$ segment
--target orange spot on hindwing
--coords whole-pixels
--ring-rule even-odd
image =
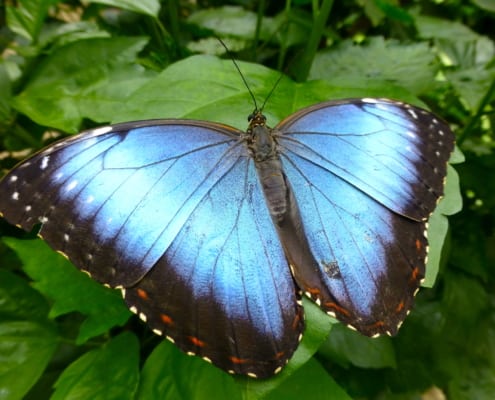
[[[300,322],[301,319],[299,314],[295,314],[297,315],[295,316],[292,324],[292,328],[293,330],[297,330],[298,326],[299,326]]]
[[[320,290],[317,288],[306,288],[307,292],[314,296],[318,296],[320,294]]]
[[[244,359],[233,356],[229,357],[230,361],[235,364],[245,364],[250,362],[250,360],[248,359]]]
[[[415,282],[417,281],[420,274],[420,272],[419,268],[415,267],[412,272],[411,275],[411,279],[409,279],[413,282]]]
[[[205,346],[205,342],[196,337],[190,336],[188,338],[191,342],[194,345],[198,347],[203,347]]]
[[[173,320],[170,316],[161,313],[160,316],[161,321],[166,325],[171,325],[173,324]]]
[[[144,290],[139,288],[137,290],[137,295],[143,300],[148,301],[149,299],[148,293]]]
[[[337,305],[336,303],[332,302],[327,302],[323,304],[326,308],[338,313],[342,314],[348,317],[350,317],[350,314],[348,310],[344,308]]]
[[[385,326],[385,322],[380,320],[381,321],[378,321],[374,324],[369,327],[373,330],[377,329],[375,330],[380,330]]]

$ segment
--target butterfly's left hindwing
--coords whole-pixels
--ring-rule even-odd
[[[135,286],[126,290],[125,298],[129,306],[142,316],[155,332],[168,336],[184,351],[200,355],[227,371],[263,378],[272,375],[285,365],[298,345],[303,330],[303,313],[287,262],[268,213],[252,160],[242,156],[229,172],[217,181],[188,219],[173,242],[151,271]]]

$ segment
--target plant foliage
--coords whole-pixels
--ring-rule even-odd
[[[416,305],[396,338],[366,338],[330,320],[308,301],[304,304],[309,324],[302,344],[283,373],[264,381],[232,377],[195,357],[187,357],[173,345],[155,336],[126,308],[118,293],[92,281],[37,239],[0,220],[0,399],[255,399],[414,399],[429,395],[454,399],[492,399],[495,392],[495,144],[495,44],[491,32],[495,19],[495,2],[488,0],[411,1],[383,0],[287,0],[283,2],[254,1],[124,0],[8,0],[0,5],[0,168],[4,173],[27,155],[61,137],[101,124],[152,118],[192,118],[213,120],[246,129],[246,118],[253,108],[251,97],[217,37],[221,38],[232,52],[259,104],[265,100],[281,73],[285,73],[264,109],[271,126],[301,107],[329,99],[372,96],[394,98],[427,107],[448,121],[456,134],[458,147],[451,160],[457,171],[450,167],[445,199],[432,217],[429,232],[431,250],[425,287],[418,295]]]

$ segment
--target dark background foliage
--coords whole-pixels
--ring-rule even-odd
[[[202,398],[335,399],[492,399],[495,393],[495,315],[494,311],[495,223],[495,171],[494,138],[495,46],[494,42],[495,6],[494,0],[408,1],[390,0],[196,1],[120,0],[70,1],[44,0],[9,1],[0,4],[0,168],[5,172],[26,156],[59,138],[89,127],[135,119],[179,117],[209,119],[246,129],[246,117],[253,109],[252,101],[231,61],[215,36],[222,38],[237,60],[258,102],[263,102],[282,70],[285,75],[267,104],[266,111],[271,126],[302,106],[333,98],[370,96],[391,97],[427,107],[448,121],[456,134],[459,151],[452,158],[460,178],[463,210],[456,195],[457,175],[449,171],[446,199],[429,232],[432,247],[426,286],[434,286],[419,292],[416,306],[395,338],[368,339],[330,320],[305,301],[309,327],[298,352],[281,375],[263,382],[231,377],[199,359],[183,355],[173,345],[157,337],[127,311],[118,293],[96,284],[36,238],[0,221],[0,399],[198,399]],[[447,233],[440,263],[441,243]],[[449,215],[449,228],[442,214]]]

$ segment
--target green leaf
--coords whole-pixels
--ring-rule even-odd
[[[77,41],[54,51],[36,70],[22,93],[14,99],[13,106],[39,124],[61,129],[68,132],[77,132],[82,118],[88,118],[101,122],[106,121],[119,108],[126,97],[155,74],[136,64],[137,53],[145,46],[147,38],[100,38]]]
[[[131,315],[117,291],[105,287],[94,281],[85,274],[79,271],[63,257],[52,250],[42,240],[20,240],[7,237],[3,239],[4,243],[15,251],[23,263],[23,271],[34,281],[33,286],[53,301],[50,313],[50,318],[76,311],[88,316],[81,326],[77,342],[80,343],[106,332],[112,327],[124,324]]]
[[[173,64],[157,76],[132,93],[112,116],[112,123],[141,119],[166,118],[183,118],[202,119],[231,125],[243,131],[247,128],[247,117],[255,107],[248,91],[231,61],[208,56],[193,56]],[[401,98],[408,95],[404,90],[391,90],[388,84],[370,85],[362,88],[337,82],[332,85],[324,81],[313,81],[302,83],[296,83],[287,78],[283,77],[264,108],[269,126],[273,126],[281,120],[299,109],[325,100],[364,96],[376,96],[393,93],[395,98]],[[280,77],[280,73],[256,64],[238,62],[238,63],[260,107]],[[409,100],[413,98],[409,93]]]
[[[450,21],[444,19],[426,16],[418,16],[416,19],[418,32],[422,37],[429,40],[435,39],[436,50],[445,65],[459,67],[454,72],[462,73],[464,69],[469,69],[479,67],[482,65],[490,65],[495,55],[495,44],[491,38],[479,34],[468,27],[458,22]],[[452,68],[446,70],[447,73],[453,73]]]
[[[7,26],[14,32],[35,43],[47,16],[49,7],[59,0],[24,0],[16,3],[16,6],[6,5],[6,12]]]
[[[138,341],[134,335],[127,332],[114,338],[100,348],[91,351],[85,354],[66,368],[55,384],[55,392],[51,399],[56,400],[87,399],[96,400],[134,400],[137,391],[139,378],[139,350]]]
[[[479,7],[488,11],[495,13],[495,0],[473,0],[473,3],[477,5]]]
[[[21,399],[36,382],[44,370],[51,358],[55,350],[58,343],[57,337],[50,325],[31,321],[20,321],[4,320],[3,317],[0,321],[0,400],[7,400]]]
[[[351,400],[351,397],[342,388],[315,359],[312,359],[300,369],[280,386],[263,398],[269,400],[283,399],[286,400],[299,400],[303,399],[320,400],[325,400],[329,399],[336,400]],[[252,397],[253,400],[260,397]]]
[[[465,375],[460,376],[460,379],[451,381],[448,386],[449,400],[458,400],[481,399],[490,400],[495,392],[495,365],[476,364],[465,369]]]
[[[30,286],[24,279],[5,270],[0,270],[0,318],[4,320],[32,320],[40,322],[48,322],[49,306],[44,297]]]
[[[459,177],[455,169],[449,165],[447,172],[446,184],[444,190],[445,192],[444,197],[440,202],[428,221],[428,231],[427,235],[429,243],[429,247],[425,278],[421,285],[425,287],[433,287],[438,273],[442,254],[442,247],[448,232],[449,224],[448,220],[446,216],[455,214],[462,210],[463,199],[461,193]]]
[[[466,327],[461,323],[462,319],[456,319],[460,331],[458,335],[458,343],[452,343],[448,350],[452,348],[452,344],[457,344],[456,349],[463,349],[463,357],[459,363],[459,358],[451,360],[449,374],[456,377],[448,382],[448,388],[449,400],[482,399],[491,400],[495,391],[495,315],[493,307],[482,308],[482,314],[478,314],[478,318],[474,318],[470,315],[470,322],[475,322],[475,329],[466,330]],[[473,304],[473,300],[468,300],[467,308]],[[468,287],[471,289],[472,285]]]
[[[41,48],[50,46],[52,50],[59,47],[62,47],[76,41],[98,38],[107,38],[111,37],[110,33],[100,28],[95,21],[76,21],[76,22],[57,24],[53,24],[45,26],[39,37],[39,45]]]
[[[142,399],[191,399],[198,400],[203,399],[207,400],[212,399],[241,399],[240,393],[234,382],[234,378],[208,363],[197,357],[188,356],[183,353],[173,344],[164,339],[153,351],[146,360],[142,372],[142,377],[137,398]]]
[[[336,362],[345,367],[352,365],[363,368],[396,368],[396,362],[395,352],[392,343],[392,339],[387,336],[382,336],[374,338],[367,337],[341,324],[337,324],[332,330],[325,344],[320,348],[319,353],[323,355],[329,360]]]
[[[288,48],[291,46],[300,45],[305,46],[308,42],[308,38],[311,33],[314,15],[300,8],[291,8],[276,15],[269,24],[270,30],[275,33],[273,37],[283,47]]]
[[[237,6],[225,6],[223,7],[206,9],[200,10],[194,13],[188,18],[188,22],[210,30],[221,36],[225,35],[228,36],[240,37],[249,40],[254,40],[257,18],[256,13],[249,11]],[[272,24],[272,19],[269,17],[263,17],[260,35],[260,39],[267,39],[273,34],[269,28]]]
[[[411,15],[407,12],[405,8],[396,5],[397,2],[392,0],[362,0],[358,2],[363,4],[365,13],[367,17],[371,20],[373,26],[377,26],[383,22],[385,16],[391,19],[394,19],[404,24],[412,24],[414,20]]]
[[[334,325],[338,325],[337,321],[326,314],[313,302],[303,296],[303,302],[305,317],[305,329],[303,339],[289,363],[280,375],[282,379],[296,371],[309,361],[328,337],[330,332],[333,331]]]
[[[463,328],[474,327],[489,309],[489,296],[482,284],[478,280],[471,277],[462,276],[456,276],[456,279],[449,279],[444,281],[443,305],[446,309],[448,314],[452,314],[453,317],[463,321]],[[458,322],[454,322],[454,325],[459,326]]]
[[[470,110],[475,111],[479,108],[480,104],[495,78],[495,68],[484,68],[486,66],[478,65],[470,68],[464,68],[457,71],[453,71],[446,74],[449,81],[455,89],[459,98],[465,102]]]
[[[126,0],[87,0],[88,3],[95,3],[104,4],[126,10],[148,15],[153,17],[158,18],[158,14],[160,10],[160,2],[157,0],[142,0],[138,1]]]
[[[375,0],[362,0],[358,2],[363,6],[364,13],[371,22],[373,26],[378,26],[384,20],[385,14],[383,10],[379,6],[379,2]]]
[[[458,41],[459,40],[465,41],[470,40],[476,40],[480,36],[467,26],[459,22],[441,18],[422,15],[415,16],[416,27],[421,38],[430,39],[432,38]]]
[[[21,399],[38,380],[52,356],[57,346],[59,339],[53,328],[53,324],[47,319],[49,307],[45,299],[22,278],[5,270],[0,270],[0,399]]]
[[[249,94],[232,62],[208,56],[194,56],[173,64],[156,77],[148,82],[129,96],[120,111],[113,114],[112,123],[140,119],[167,118],[192,118],[210,120],[232,125],[244,130],[247,126],[247,117],[255,107]],[[279,73],[255,64],[239,63],[258,101],[262,101],[271,87],[279,77]],[[270,122],[273,107],[267,109]]]
[[[324,79],[331,83],[346,84],[350,86],[366,88],[370,83],[382,83],[383,86],[392,85],[405,88],[412,93],[419,94],[430,88],[436,72],[435,55],[426,43],[417,43],[404,45],[392,40],[385,41],[382,37],[369,38],[369,44],[363,45],[357,45],[348,39],[335,48],[317,53],[310,72],[310,79]],[[386,93],[379,97],[387,97]]]

